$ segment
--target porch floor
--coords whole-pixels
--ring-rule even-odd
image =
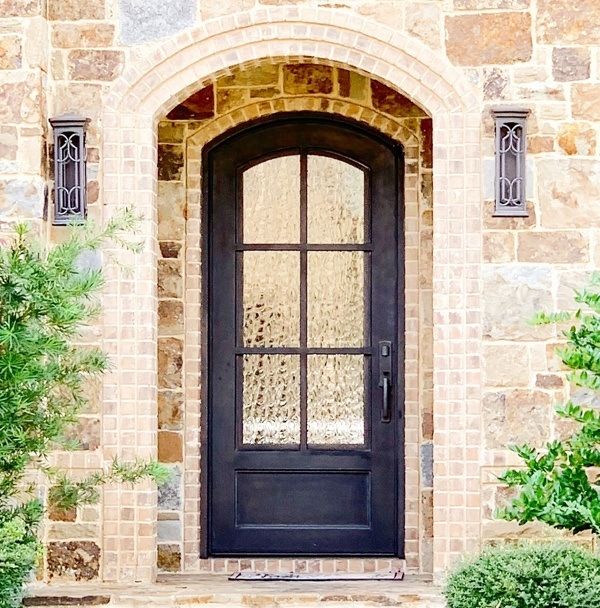
[[[366,606],[402,606],[406,608],[441,608],[445,605],[441,597],[440,589],[422,577],[407,575],[403,581],[301,581],[228,581],[227,575],[213,574],[197,575],[174,575],[162,577],[154,584],[128,584],[124,585],[95,583],[71,584],[32,584],[24,604],[28,606],[91,606],[130,607],[147,605],[158,608],[193,607],[207,604],[209,608],[225,607],[288,608],[318,607],[335,608]]]

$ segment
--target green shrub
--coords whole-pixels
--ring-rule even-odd
[[[600,608],[600,557],[587,550],[566,543],[562,544],[523,544],[516,546],[500,546],[487,548],[476,557],[465,561],[449,576],[445,592],[449,608]]]
[[[26,225],[16,225],[14,240],[0,248],[0,608],[12,608],[19,605],[23,584],[34,569],[39,550],[36,528],[43,515],[44,506],[39,499],[39,487],[30,481],[35,470],[47,481],[47,502],[55,509],[67,509],[100,501],[100,487],[111,482],[134,483],[147,477],[161,484],[168,476],[168,469],[154,461],[140,460],[125,463],[115,460],[109,467],[75,479],[67,472],[51,466],[49,456],[56,449],[76,449],[79,442],[70,440],[73,425],[87,406],[85,383],[109,368],[109,359],[102,350],[79,343],[83,328],[96,320],[101,310],[97,302],[104,282],[102,269],[85,269],[85,256],[94,251],[99,254],[103,243],[112,240],[135,252],[140,246],[123,238],[139,221],[129,208],[114,217],[100,231],[88,223],[74,228],[64,242],[46,247]]]
[[[573,423],[573,432],[565,439],[548,442],[543,450],[530,446],[508,446],[523,459],[524,467],[507,471],[499,480],[518,490],[517,496],[505,507],[497,510],[496,516],[506,520],[514,520],[521,524],[537,520],[558,528],[568,529],[575,533],[589,531],[600,535],[600,494],[598,490],[600,483],[600,411],[579,406],[570,401],[555,408],[559,416]],[[600,273],[594,273],[587,287],[575,293],[574,300],[581,307],[576,312],[538,313],[532,322],[539,325],[572,323],[563,333],[568,343],[556,352],[571,371],[566,378],[576,386],[583,387],[596,392],[600,391]]]
[[[0,511],[0,608],[16,608],[21,605],[23,593],[23,583],[31,574],[41,554],[41,544],[35,533],[35,526],[41,514],[38,504],[33,502],[17,510],[4,509]]]

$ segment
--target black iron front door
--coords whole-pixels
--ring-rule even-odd
[[[400,149],[350,123],[300,115],[255,125],[220,142],[206,154],[206,172],[209,278],[209,408],[209,552],[214,555],[398,555],[402,550],[400,487],[402,381],[399,362],[403,353],[398,312],[401,306],[399,192]]]

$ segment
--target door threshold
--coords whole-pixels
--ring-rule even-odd
[[[250,581],[288,581],[292,582],[301,581],[345,581],[368,580],[393,580],[400,581],[404,579],[404,572],[399,570],[393,570],[373,572],[354,573],[350,572],[328,573],[310,573],[306,572],[300,573],[273,573],[245,570],[236,572],[229,576],[229,580]]]

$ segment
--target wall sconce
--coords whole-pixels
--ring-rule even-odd
[[[53,225],[64,225],[81,222],[86,218],[87,212],[86,142],[86,132],[90,119],[74,114],[66,114],[49,120],[54,130],[54,208]]]
[[[495,207],[494,216],[513,217],[528,217],[526,206],[526,165],[525,161],[526,143],[526,120],[529,110],[524,108],[514,107],[499,107],[491,110],[495,121]]]

